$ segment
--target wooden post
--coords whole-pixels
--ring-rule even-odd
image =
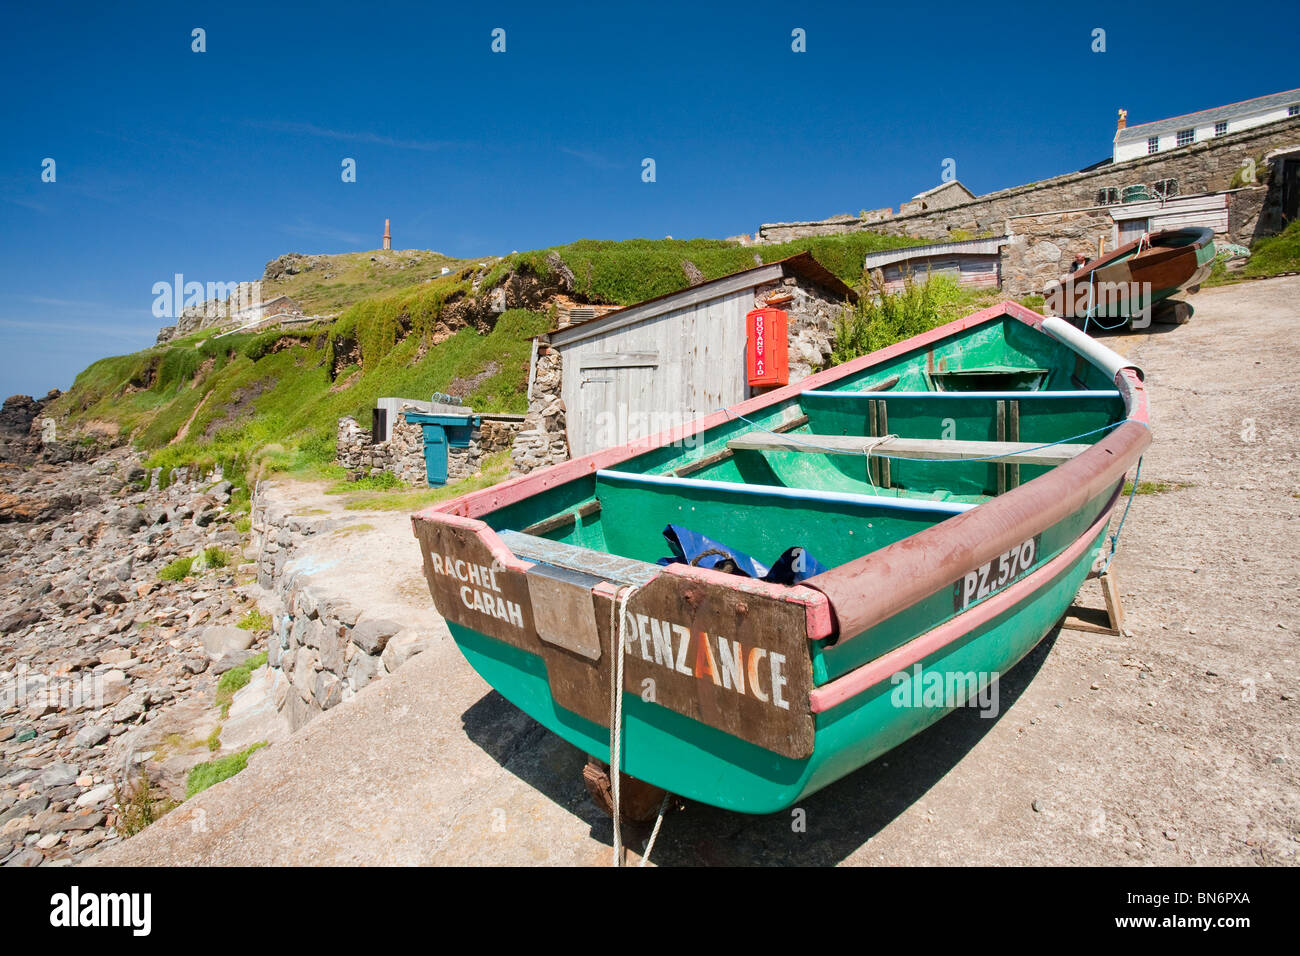
[[[1101,586],[1105,607],[1104,613],[1101,608],[1090,608],[1077,604],[1071,605],[1062,621],[1061,626],[1068,629],[1119,636],[1125,635],[1123,610],[1114,570],[1109,569],[1097,576]]]

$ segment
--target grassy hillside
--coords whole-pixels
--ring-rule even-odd
[[[321,464],[333,460],[337,417],[350,414],[365,423],[376,399],[383,396],[426,397],[436,390],[458,395],[478,411],[524,413],[531,337],[549,328],[553,317],[516,308],[497,317],[478,305],[490,290],[512,275],[546,277],[558,257],[574,277],[573,295],[594,303],[629,304],[689,286],[684,260],[711,279],[755,265],[755,255],[768,262],[808,250],[849,284],[861,284],[861,262],[867,251],[912,244],[913,240],[860,233],[760,247],[743,247],[716,240],[599,242],[589,241],[513,255],[504,260],[456,260],[425,252],[360,253],[337,256],[284,256],[268,265],[263,294],[291,294],[311,313],[342,312],[307,329],[216,336],[208,330],[133,354],[103,359],[88,367],[51,409],[68,431],[111,435],[133,442],[155,467],[222,464],[228,476],[240,483],[251,472]]]
[[[543,276],[552,270],[546,259],[555,254],[574,275],[574,294],[594,302],[628,305],[685,288],[690,284],[683,269],[683,260],[693,263],[706,279],[715,279],[756,265],[756,255],[766,264],[809,250],[825,267],[851,286],[861,284],[863,262],[867,253],[906,246],[925,244],[923,240],[865,232],[810,238],[772,245],[742,246],[718,239],[601,241],[582,240],[566,245],[514,254],[500,260],[487,274],[481,288],[490,289],[504,280],[509,272],[524,268]]]
[[[444,267],[452,273],[492,266],[497,260],[493,257],[470,260],[455,259],[436,252],[421,250],[376,250],[367,252],[321,255],[290,254],[268,263],[262,286],[263,299],[285,294],[295,299],[307,314],[336,315],[361,300],[389,295],[402,289],[441,278]]]
[[[1215,261],[1211,275],[1204,284],[1208,287],[1229,284],[1246,278],[1275,276],[1300,271],[1300,221],[1290,223],[1280,234],[1258,239],[1252,244],[1250,257],[1241,271],[1228,272],[1223,261]]]

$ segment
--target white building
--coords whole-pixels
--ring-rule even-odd
[[[1118,163],[1157,153],[1164,152],[1300,114],[1300,89],[1278,93],[1184,115],[1131,126],[1124,126],[1126,111],[1121,111],[1121,124],[1114,135],[1113,162]]]

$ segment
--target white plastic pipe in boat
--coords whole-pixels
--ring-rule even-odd
[[[1093,364],[1107,373],[1112,382],[1123,368],[1133,368],[1140,379],[1144,379],[1144,374],[1141,368],[1086,334],[1061,317],[1050,316],[1043,319],[1041,327],[1045,331],[1087,359]]]

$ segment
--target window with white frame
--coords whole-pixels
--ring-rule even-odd
[[[1148,138],[1147,143],[1147,150],[1148,154],[1153,154],[1159,151],[1159,136],[1153,136]]]
[[[1296,104],[1288,106],[1288,116],[1293,116],[1300,115],[1300,104]]]
[[[1195,140],[1195,129],[1178,130],[1176,137],[1176,145],[1180,147],[1192,144]]]
[[[1214,133],[1215,137],[1225,135],[1227,132],[1227,121],[1220,121],[1215,124]]]

